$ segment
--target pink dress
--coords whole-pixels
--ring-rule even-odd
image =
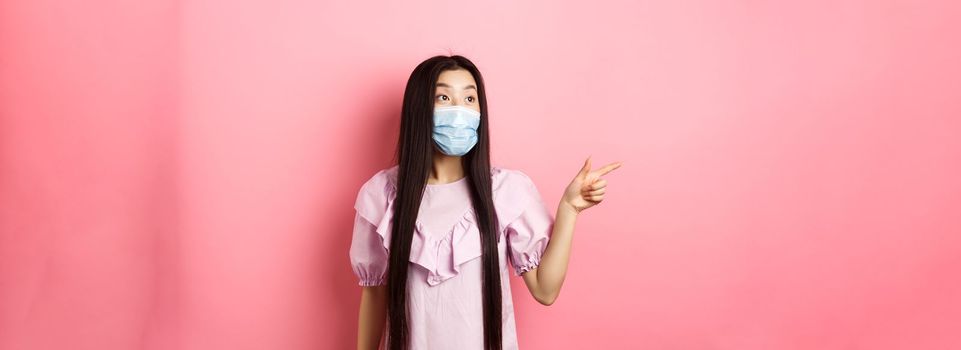
[[[426,186],[415,227],[409,262],[407,289],[410,325],[410,348],[414,350],[437,349],[483,349],[482,277],[480,236],[469,194],[469,182],[466,177],[451,183]],[[492,167],[492,192],[496,213],[500,222],[498,237],[503,306],[503,350],[518,349],[509,277],[508,260],[515,277],[537,266],[548,243],[554,221],[531,179],[521,171]],[[365,183],[359,191],[355,205],[356,214],[349,256],[353,271],[362,287],[385,284],[398,165],[378,172]]]

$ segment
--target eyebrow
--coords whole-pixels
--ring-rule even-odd
[[[451,86],[445,83],[439,83],[435,84],[439,87],[442,87],[451,88]],[[472,85],[467,85],[464,89],[464,90],[471,89],[475,89],[476,91],[476,86],[471,84]]]

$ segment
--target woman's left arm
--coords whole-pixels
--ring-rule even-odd
[[[567,270],[577,216],[580,212],[601,202],[605,191],[606,181],[600,177],[620,167],[622,163],[618,162],[609,164],[595,171],[591,171],[591,162],[589,156],[584,165],[566,189],[557,210],[551,237],[538,266],[526,272],[522,276],[530,292],[538,302],[544,305],[551,305],[559,295]]]

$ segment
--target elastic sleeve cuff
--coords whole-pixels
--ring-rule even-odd
[[[530,255],[527,257],[527,261],[518,262],[518,263],[515,267],[515,276],[518,276],[539,266],[541,258],[541,255]]]
[[[375,286],[382,285],[386,283],[386,278],[360,278],[358,284],[360,286]]]

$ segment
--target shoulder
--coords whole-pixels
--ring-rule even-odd
[[[394,164],[393,166],[379,170],[369,177],[363,184],[360,189],[360,194],[378,194],[396,187],[397,178],[397,174],[399,166]]]
[[[508,203],[512,206],[524,203],[530,198],[539,196],[537,188],[533,180],[528,174],[521,170],[501,167],[492,167],[492,192],[495,200],[495,204],[506,205],[503,203]]]
[[[530,176],[525,172],[518,169],[505,168],[501,167],[492,167],[493,178],[492,179],[492,187],[495,209],[498,214],[500,226],[505,227],[517,218],[533,203],[538,203],[540,200],[540,195],[534,182]]]
[[[396,186],[397,170],[398,166],[395,165],[391,167],[379,170],[368,178],[362,185],[358,191],[354,206],[358,213],[372,223],[378,223],[390,204],[394,196]]]
[[[513,189],[526,187],[535,185],[532,179],[527,173],[518,169],[508,168],[497,166],[492,166],[492,189],[495,193],[503,189]]]

